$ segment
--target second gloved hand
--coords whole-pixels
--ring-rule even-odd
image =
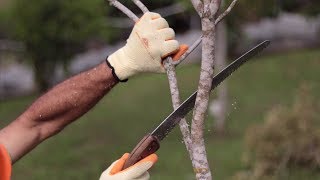
[[[124,164],[129,157],[129,153],[126,153],[118,160],[113,163],[112,164],[108,169],[103,172],[100,178],[100,180],[148,180],[150,177],[149,173],[146,171],[151,168],[153,164],[157,161],[157,155],[153,154],[150,155],[138,162],[132,166],[124,170],[122,170]]]
[[[169,28],[167,21],[158,14],[150,12],[144,14],[135,25],[127,41],[126,45],[108,57],[108,61],[115,71],[115,73],[120,80],[124,80],[131,76],[141,72],[166,72],[162,64],[162,58],[163,58],[174,53],[179,50],[179,45],[178,41],[174,40],[175,36],[173,29]]]

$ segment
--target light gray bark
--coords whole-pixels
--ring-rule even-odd
[[[179,92],[177,79],[175,69],[175,67],[171,61],[172,61],[172,58],[168,58],[168,61],[165,61],[164,64],[165,68],[166,68],[168,80],[170,88],[172,103],[174,110],[178,108],[181,103],[180,102],[180,96]],[[190,134],[189,126],[185,118],[182,118],[179,123],[180,130],[182,134],[183,138],[183,141],[189,153],[190,158],[192,159],[191,139]]]
[[[213,71],[215,59],[216,33],[216,26],[231,10],[234,6],[237,0],[233,0],[229,7],[216,19],[215,18],[221,4],[221,0],[191,0],[194,7],[198,13],[201,19],[202,31],[203,35],[202,44],[202,54],[201,67],[200,78],[198,88],[198,92],[193,113],[193,116],[191,128],[192,150],[192,154],[194,167],[197,179],[206,180],[212,179],[212,176],[207,158],[203,134],[204,128],[204,121],[206,117],[209,100],[210,93],[213,76]]]
[[[134,3],[140,8],[143,13],[145,13],[149,11],[147,7],[139,0],[133,0]]]
[[[203,13],[203,2],[200,0],[191,0],[192,4],[194,7],[199,16],[202,17]]]
[[[203,134],[204,124],[205,119],[209,101],[209,97],[211,88],[211,84],[213,76],[214,55],[215,43],[215,26],[213,18],[201,18],[203,36],[202,43],[202,56],[201,67],[200,78],[198,86],[198,92],[193,113],[193,116],[191,128],[192,148],[193,156],[193,160],[196,167],[194,167],[197,179],[212,179],[212,178],[206,153]]]

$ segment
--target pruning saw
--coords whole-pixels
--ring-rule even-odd
[[[196,91],[188,98],[175,110],[168,116],[150,133],[144,136],[131,152],[129,157],[124,164],[123,169],[125,169],[131,166],[142,159],[155,152],[160,148],[160,141],[164,139],[170,132],[179,122],[183,117],[187,115],[190,110],[194,107],[197,94],[197,91]],[[260,52],[270,44],[270,40],[265,40],[248,51],[234,61],[221,71],[213,78],[212,83],[211,90],[215,89],[215,88],[235,71],[242,65]]]

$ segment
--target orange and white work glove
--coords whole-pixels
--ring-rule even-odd
[[[179,45],[178,41],[174,39],[175,37],[175,32],[169,26],[166,20],[156,13],[148,12],[143,15],[135,25],[127,41],[126,45],[115,52],[108,57],[107,61],[112,67],[116,76],[121,80],[125,80],[130,77],[141,72],[158,72],[156,73],[166,72],[162,64],[162,60],[163,58],[176,52],[179,50]]]
[[[120,159],[111,164],[111,166],[101,174],[100,179],[101,180],[148,180],[150,177],[149,173],[147,172],[157,160],[158,159],[156,154],[152,154],[126,169],[122,170],[124,164],[129,157],[129,153],[125,153]]]

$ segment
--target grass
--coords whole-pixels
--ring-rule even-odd
[[[166,77],[162,75],[150,75],[131,79],[128,83],[119,85],[110,93],[93,109],[78,121],[69,126],[57,136],[46,141],[13,166],[13,179],[51,180],[62,179],[98,179],[102,171],[123,154],[131,150],[144,134],[152,130],[172,109]],[[206,140],[208,157],[215,179],[228,179],[238,171],[244,168],[241,162],[241,155],[243,151],[243,136],[247,127],[254,123],[262,122],[267,111],[277,104],[288,104],[292,102],[292,98],[298,87],[303,83],[309,84],[313,87],[314,97],[320,100],[320,78],[319,74],[320,60],[320,51],[320,49],[260,57],[244,66],[232,75],[227,81],[229,88],[230,110],[228,114],[228,135],[224,137],[216,137],[212,128],[213,120],[209,115],[206,122]],[[157,153],[159,157],[159,161],[151,171],[151,178],[155,180],[160,179],[194,179],[192,167],[177,127],[161,144],[161,148]],[[0,102],[0,127],[4,126],[20,114],[36,97],[32,96]],[[178,69],[179,84],[183,100],[195,90],[199,76],[199,65],[188,65]],[[290,172],[287,179],[320,179],[320,174],[304,169],[298,169]]]

